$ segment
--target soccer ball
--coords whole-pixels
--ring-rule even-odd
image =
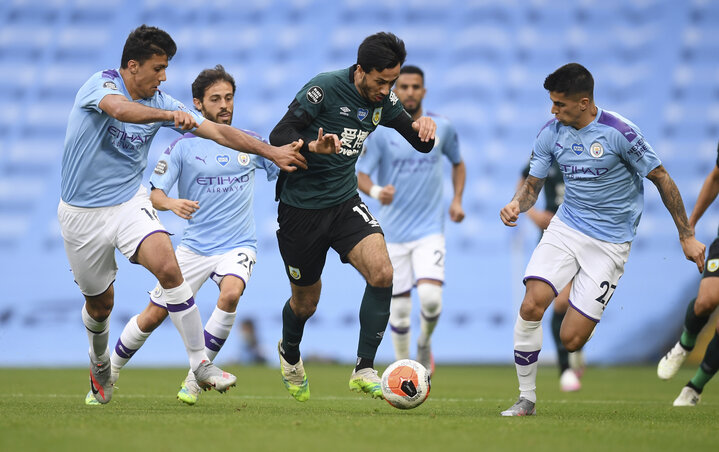
[[[381,384],[384,398],[391,406],[401,409],[411,409],[420,405],[426,400],[429,395],[431,385],[429,372],[421,364],[416,361],[408,359],[403,359],[393,363],[386,369],[382,375]]]

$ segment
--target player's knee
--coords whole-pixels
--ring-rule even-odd
[[[436,317],[441,313],[442,305],[442,286],[433,284],[419,284],[417,288],[422,313],[425,317],[430,318]]]
[[[376,268],[371,271],[367,281],[368,284],[374,287],[388,287],[392,285],[393,279],[393,268],[390,262],[388,261],[385,263],[383,263]]]
[[[316,311],[319,300],[313,296],[309,295],[293,295],[292,300],[292,309],[296,316],[301,319],[307,319],[313,315]]]
[[[524,320],[531,321],[537,321],[542,320],[545,310],[543,306],[539,303],[534,300],[529,298],[525,298],[520,308],[520,315]]]
[[[700,317],[705,317],[711,314],[716,308],[719,303],[719,296],[715,295],[710,297],[704,296],[698,296],[694,304],[694,314]]]
[[[411,299],[409,295],[396,297],[392,298],[390,313],[390,323],[393,327],[402,329],[409,328],[411,320],[410,318],[411,314]]]
[[[173,288],[178,286],[183,282],[183,278],[179,268],[175,261],[166,261],[153,268],[153,272],[163,288]]]
[[[234,287],[230,289],[226,289],[222,290],[218,299],[218,306],[227,312],[233,312],[235,311],[242,293],[242,288],[238,287]]]

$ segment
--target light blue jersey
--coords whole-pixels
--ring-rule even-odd
[[[651,146],[646,142],[637,126],[616,113],[598,109],[597,116],[590,124],[579,130],[562,124],[555,119],[548,122],[540,132],[534,144],[529,174],[538,178],[545,178],[553,161],[557,161],[565,179],[565,200],[557,212],[558,218],[571,227],[595,239],[613,243],[629,242],[634,239],[643,209],[643,178],[662,163]]]
[[[382,205],[379,212],[379,217],[387,242],[398,243],[413,241],[429,235],[443,232],[444,227],[442,155],[446,156],[452,164],[458,164],[462,161],[456,132],[449,120],[443,117],[428,113],[437,124],[435,147],[427,154],[418,153],[395,129],[380,127],[365,140],[363,153],[357,163],[358,171],[368,174],[376,173],[375,183],[382,186],[392,184],[396,190],[392,204]]]
[[[93,75],[79,90],[69,117],[64,146],[62,166],[61,199],[71,205],[81,207],[104,207],[120,204],[132,198],[139,188],[147,162],[147,157],[152,140],[160,127],[174,127],[174,122],[158,122],[147,124],[129,124],[115,119],[99,108],[100,101],[107,95],[123,95],[132,101],[118,70],[107,70]],[[136,100],[140,104],[164,110],[180,110],[192,113],[198,125],[205,120],[202,116],[188,109],[181,103],[170,96],[158,90],[151,98]],[[183,134],[180,129],[174,129]]]
[[[255,168],[265,169],[268,181],[276,179],[280,169],[273,163],[260,156],[238,152],[209,140],[188,133],[171,144],[162,154],[150,179],[151,186],[167,193],[177,181],[179,198],[197,201],[200,207],[189,221],[180,244],[196,253],[205,256],[222,254],[235,248],[244,247],[256,250],[256,232],[253,211]],[[247,134],[266,142],[254,132],[245,130]]]

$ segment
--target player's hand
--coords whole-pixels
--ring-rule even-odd
[[[394,186],[390,184],[383,186],[379,194],[378,201],[383,205],[388,205],[392,203],[394,195],[396,190]]]
[[[500,217],[503,223],[508,226],[512,227],[516,227],[516,222],[520,213],[519,201],[513,200],[500,210]]]
[[[272,148],[275,150],[274,155],[270,158],[282,171],[291,172],[295,171],[299,168],[303,169],[307,169],[307,161],[300,151],[303,145],[303,140],[299,140],[279,147]]]
[[[187,220],[191,219],[193,214],[199,209],[199,202],[185,199],[174,199],[169,207],[171,211],[180,217]]]
[[[700,242],[693,236],[680,239],[680,241],[683,251],[688,260],[695,262],[700,273],[703,273],[705,261],[705,252],[706,248],[704,244]]]
[[[317,140],[308,143],[308,147],[311,152],[319,154],[337,154],[341,149],[341,142],[339,138],[336,134],[323,134],[323,128],[319,127]]]
[[[436,127],[436,123],[430,117],[423,116],[418,119],[412,123],[413,130],[417,131],[419,137],[422,142],[427,142],[435,138]]]
[[[171,121],[174,121],[175,128],[178,128],[182,130],[191,130],[199,126],[198,125],[193,115],[187,112],[178,110],[173,110],[175,111],[171,111],[172,117]]]
[[[465,217],[465,213],[459,201],[455,200],[450,204],[449,215],[451,220],[458,223],[462,221]]]

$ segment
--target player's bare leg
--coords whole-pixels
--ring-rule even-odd
[[[348,254],[349,261],[364,277],[367,282],[360,309],[360,335],[357,354],[357,363],[349,383],[350,389],[366,393],[376,398],[382,398],[380,379],[374,367],[374,359],[386,329],[389,320],[392,292],[393,270],[386,247],[384,237],[378,233],[365,236]]]

